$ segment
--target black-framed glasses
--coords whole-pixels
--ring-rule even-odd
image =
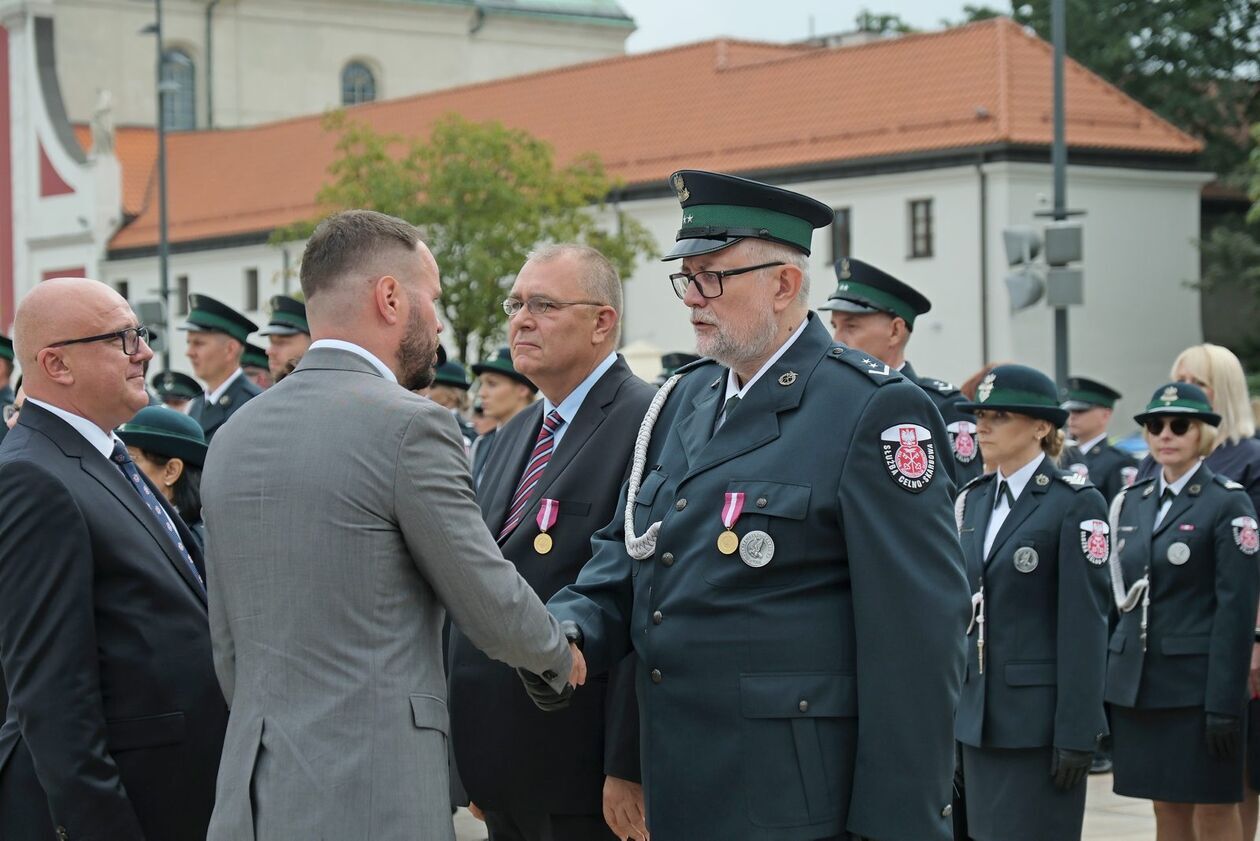
[[[692,274],[682,272],[668,275],[678,299],[683,299],[690,284],[694,282],[700,294],[706,299],[713,299],[719,297],[723,294],[723,279],[767,268],[786,265],[781,261],[775,261],[747,267],[716,271],[703,271]]]
[[[1184,436],[1190,430],[1191,419],[1183,417],[1171,418],[1158,417],[1145,420],[1144,425],[1148,433],[1155,438],[1161,435],[1166,425],[1170,428],[1174,436],[1179,437]]]
[[[538,316],[545,315],[553,309],[557,310],[573,306],[606,306],[606,304],[592,301],[554,301],[546,298],[536,297],[523,301],[516,298],[509,297],[502,302],[503,310],[508,317],[513,317],[524,308],[532,315]]]
[[[50,348],[61,347],[70,345],[108,341],[116,339],[121,341],[123,353],[128,356],[132,356],[139,352],[142,341],[147,343],[151,335],[149,329],[145,326],[137,326],[109,333],[87,337],[55,342],[46,347]]]

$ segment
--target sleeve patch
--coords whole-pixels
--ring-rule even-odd
[[[1097,519],[1082,521],[1079,525],[1081,547],[1085,557],[1090,563],[1100,566],[1108,561],[1110,554],[1109,526],[1105,521]]]
[[[920,493],[930,485],[936,473],[936,456],[930,430],[911,421],[890,426],[880,434],[880,443],[884,462],[889,477],[907,492]]]
[[[1260,535],[1257,531],[1257,521],[1248,515],[1232,519],[1231,524],[1235,543],[1243,553],[1250,556],[1255,555],[1260,548]]]

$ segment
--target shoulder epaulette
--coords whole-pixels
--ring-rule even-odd
[[[841,345],[834,345],[828,353],[829,357],[846,363],[870,376],[878,386],[905,380],[904,376],[886,364],[863,352]]]
[[[1066,484],[1078,491],[1094,486],[1087,477],[1075,473],[1071,471],[1060,471],[1058,478]]]
[[[1243,485],[1233,480],[1227,478],[1219,474],[1214,474],[1213,479],[1228,490],[1245,490]]]
[[[988,472],[975,477],[968,482],[960,489],[960,493],[965,490],[968,490],[992,479],[996,474],[996,472]]]
[[[938,392],[943,395],[949,396],[950,395],[960,393],[960,390],[953,384],[947,381],[928,377],[924,377],[919,380],[921,386]]]

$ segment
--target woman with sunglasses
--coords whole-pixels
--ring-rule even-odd
[[[1066,417],[1053,382],[1042,373],[1022,365],[998,365],[979,381],[974,402],[959,404],[959,410],[975,414],[979,443],[989,472],[966,485],[956,501],[956,517],[973,593],[973,616],[967,639],[968,663],[956,720],[956,734],[961,750],[969,834],[976,841],[1075,841],[1081,837],[1086,795],[1086,777],[1099,736],[1106,732],[1102,695],[1106,653],[1108,531],[1104,498],[1086,479],[1056,468]]]
[[[1110,518],[1115,549],[1111,563],[1113,594],[1121,616],[1109,646],[1105,699],[1111,704],[1115,793],[1153,800],[1158,839],[1193,841],[1196,837],[1218,841],[1240,841],[1243,836],[1238,806],[1243,794],[1243,718],[1260,574],[1255,555],[1260,546],[1254,507],[1241,485],[1214,473],[1203,460],[1213,449],[1221,416],[1212,410],[1204,390],[1188,383],[1170,383],[1156,390],[1145,411],[1134,418],[1143,428],[1159,473],[1120,492],[1112,503]]]

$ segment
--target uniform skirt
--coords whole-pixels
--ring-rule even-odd
[[[1245,751],[1241,747],[1229,758],[1216,758],[1209,753],[1205,735],[1205,713],[1202,707],[1166,709],[1132,709],[1112,704],[1112,715],[1114,792],[1124,796],[1176,803],[1233,803],[1242,801],[1242,793]]]
[[[1087,789],[1085,780],[1070,790],[1062,791],[1055,787],[1050,773],[1052,747],[1022,749],[978,748],[962,745],[962,752],[969,836],[976,841],[1078,841],[1081,837]]]

